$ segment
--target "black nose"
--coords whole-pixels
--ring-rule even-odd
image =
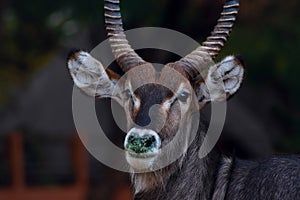
[[[157,144],[156,138],[152,135],[146,135],[140,136],[136,133],[131,133],[129,137],[127,139],[125,148],[130,151],[137,153],[145,153],[149,151],[154,148]]]

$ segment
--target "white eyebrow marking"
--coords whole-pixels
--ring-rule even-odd
[[[162,107],[163,111],[167,111],[170,107],[170,105],[171,105],[173,101],[170,100],[174,98],[172,96],[172,98],[163,102]]]
[[[184,91],[184,85],[185,84],[181,83],[178,88],[175,94],[177,95],[175,96],[177,96]]]
[[[141,108],[140,107],[141,103],[140,99],[135,97],[133,93],[133,97],[134,107],[137,109]]]
[[[134,104],[134,108],[137,109],[139,109],[141,104],[141,103],[140,99],[136,97],[133,91],[132,86],[130,80],[128,83],[128,89],[130,90]]]

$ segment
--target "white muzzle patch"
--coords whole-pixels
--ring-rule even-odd
[[[149,129],[145,129],[133,128],[127,133],[124,143],[124,147],[126,151],[126,159],[130,166],[136,169],[142,170],[147,169],[151,169],[156,158],[159,153],[161,144],[161,140],[159,136],[155,131]]]

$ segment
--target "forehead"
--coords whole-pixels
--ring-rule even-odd
[[[150,91],[159,90],[167,95],[168,95],[171,90],[174,93],[183,86],[187,89],[192,89],[190,83],[186,77],[181,73],[170,67],[165,66],[160,70],[155,69],[152,64],[147,64],[140,66],[136,67],[130,70],[127,74],[125,85],[130,87],[135,92],[138,88],[144,88],[139,91],[145,93],[146,93],[147,89]],[[142,87],[146,85],[148,87]]]
[[[163,102],[167,99],[173,96],[174,93],[172,91],[165,87],[161,85],[157,84],[147,84],[138,88],[134,91],[135,95],[143,102],[152,102],[152,104],[159,104]]]

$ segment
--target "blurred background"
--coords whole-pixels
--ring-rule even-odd
[[[66,67],[66,56],[71,47],[76,47],[91,50],[106,38],[104,25],[102,0],[66,0],[62,1],[48,0],[39,1],[35,0],[0,0],[0,7],[0,196],[0,200],[23,199],[75,199],[130,199],[129,175],[108,168],[88,154],[77,137],[72,115],[71,98],[73,85]],[[241,0],[240,14],[231,36],[217,61],[229,54],[241,54],[246,64],[246,77],[239,93],[228,102],[227,119],[219,144],[225,153],[231,154],[235,152],[240,158],[260,158],[275,153],[300,153],[300,67],[298,63],[300,48],[300,0],[255,0],[247,1]],[[122,0],[121,5],[125,30],[141,27],[152,26],[170,28],[183,33],[200,42],[208,36],[219,16],[224,0],[151,0],[147,1],[133,0]],[[124,135],[115,125],[110,112],[110,100],[104,99],[96,102],[99,119],[107,135],[115,144],[122,146]],[[176,60],[178,57],[167,52],[149,49],[137,51],[147,61],[164,63]]]

